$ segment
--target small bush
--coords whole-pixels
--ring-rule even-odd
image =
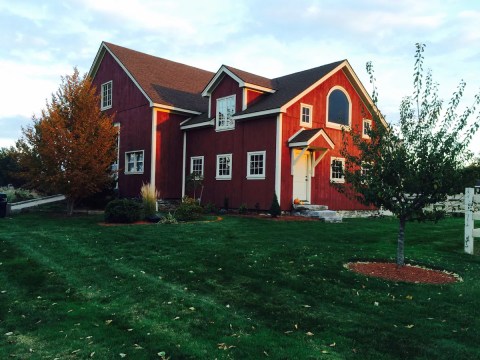
[[[241,204],[238,210],[238,213],[242,215],[243,215],[247,214],[247,205],[245,204]]]
[[[280,215],[281,215],[281,209],[279,205],[278,199],[276,193],[274,193],[271,206],[269,212],[272,217],[275,218]]]
[[[205,204],[204,207],[204,211],[206,214],[215,213],[217,212],[217,209],[214,203],[208,202],[210,203]]]
[[[114,200],[108,203],[105,210],[105,222],[112,223],[132,223],[141,220],[144,216],[143,208],[142,204],[137,201],[133,200],[125,199],[117,199],[119,200]]]
[[[182,200],[182,202],[175,212],[175,216],[178,220],[183,221],[190,221],[199,219],[203,213],[203,209],[198,203],[195,199],[185,196]]]
[[[162,224],[177,224],[178,222],[176,218],[169,212],[166,216],[161,219],[160,222]]]
[[[0,187],[0,192],[2,193],[6,193],[8,202],[11,203],[17,202],[39,198],[40,196],[35,190],[31,190],[19,188],[15,189],[10,187]]]

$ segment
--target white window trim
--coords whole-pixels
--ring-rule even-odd
[[[218,132],[223,131],[235,130],[235,121],[233,115],[232,118],[232,126],[227,126],[219,127],[218,122],[218,117],[219,119],[218,112],[218,105],[219,101],[225,100],[229,98],[233,98],[234,108],[234,112],[235,114],[236,106],[236,94],[235,94],[224,97],[216,99],[216,109],[215,124],[216,128],[214,129]]]
[[[113,98],[113,80],[106,82],[101,85],[101,110],[106,110],[112,108]],[[105,106],[104,105],[104,87],[108,85],[109,83],[110,85],[110,104]]]
[[[265,179],[266,175],[266,151],[254,151],[252,152],[247,152],[247,177],[245,178],[252,180],[260,180]],[[251,162],[250,160],[251,156],[255,155],[262,155],[263,157],[263,174],[250,174],[251,167],[250,169]]]
[[[326,126],[330,128],[342,130],[343,129],[349,130],[351,129],[352,119],[352,102],[350,97],[348,93],[343,87],[339,86],[335,86],[330,89],[330,90],[327,95],[326,100]],[[335,90],[339,90],[343,92],[346,96],[349,104],[349,112],[348,125],[344,125],[332,122],[329,121],[329,100],[330,94]]]
[[[133,150],[135,151],[131,151],[125,152],[125,172],[123,172],[127,175],[134,174],[143,174],[145,169],[145,151],[143,150]],[[135,153],[139,153],[137,152],[142,152],[143,154],[143,171],[128,171],[128,154]],[[136,169],[136,160],[134,168]]]
[[[345,165],[345,158],[333,157],[331,157],[330,162],[330,181],[336,183],[344,183],[345,181],[344,177],[340,178],[342,179],[334,178],[333,177],[333,172],[332,165],[333,161],[341,161],[342,163],[342,169],[344,169]]]
[[[231,153],[229,154],[218,154],[216,158],[216,180],[230,180],[232,179],[233,165],[233,157]],[[230,174],[228,175],[219,175],[219,169],[220,171],[219,164],[219,159],[223,157],[229,157],[230,159]]]
[[[370,139],[370,136],[367,134],[365,134],[365,130],[366,130],[365,124],[367,123],[370,129],[371,129],[372,125],[372,120],[368,119],[363,119],[362,124],[362,138],[369,139]]]
[[[117,122],[113,124],[117,131],[117,157],[115,161],[112,165],[112,170],[116,171],[115,172],[114,176],[115,182],[115,189],[118,189],[118,183],[120,167],[120,131],[121,127],[120,123]]]
[[[197,176],[194,178],[199,179],[204,177],[204,156],[192,156],[190,159],[190,174],[194,173],[193,172],[193,164],[194,160],[201,160],[202,168],[201,167],[201,172],[200,176]]]
[[[301,103],[300,106],[300,126],[304,127],[308,127],[310,128],[312,127],[313,117],[313,106],[311,105]],[[303,115],[303,109],[305,108],[309,109],[309,122],[306,122],[302,121]]]

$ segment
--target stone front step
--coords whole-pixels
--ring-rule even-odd
[[[336,211],[328,210],[328,207],[323,205],[294,205],[294,210],[292,213],[292,215],[316,218],[323,221],[328,222],[342,222],[343,218],[338,215]]]
[[[324,205],[305,204],[299,205],[294,204],[293,207],[295,211],[303,211],[307,210],[314,211],[324,210],[328,210],[328,206]]]

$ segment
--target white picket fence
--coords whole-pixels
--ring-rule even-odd
[[[469,254],[474,254],[474,237],[480,237],[480,228],[475,228],[475,221],[480,221],[480,193],[475,194],[475,189],[471,188],[465,188],[465,200],[464,204],[465,218],[465,227],[464,248],[465,252]]]

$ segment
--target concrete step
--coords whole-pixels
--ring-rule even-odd
[[[328,210],[328,206],[324,205],[306,204],[298,205],[294,204],[293,207],[294,210],[298,211],[302,211],[309,210],[313,211]]]
[[[339,223],[343,220],[342,216],[339,216],[336,211],[328,210],[328,207],[323,205],[294,205],[294,210],[292,213],[292,215],[308,217],[315,218],[322,220],[326,222]]]

